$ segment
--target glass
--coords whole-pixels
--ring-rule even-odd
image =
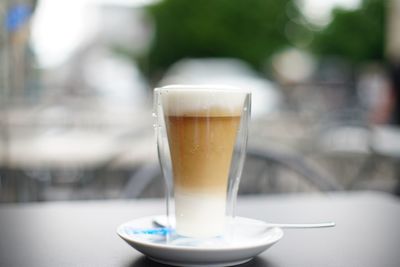
[[[178,235],[187,237],[202,238],[221,236],[228,230],[228,226],[234,217],[236,199],[245,157],[251,106],[251,92],[247,90],[225,86],[199,86],[175,85],[154,89],[154,115],[157,121],[155,125],[157,139],[159,159],[166,185],[166,193],[167,215],[170,226],[176,221],[176,231]]]

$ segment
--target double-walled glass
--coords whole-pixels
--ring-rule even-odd
[[[251,93],[247,90],[225,86],[202,86],[175,85],[154,89],[154,110],[157,120],[156,127],[159,159],[166,185],[167,193],[167,214],[170,223],[176,220],[176,231],[178,235],[197,238],[203,238],[219,236],[224,234],[230,221],[234,216],[238,188],[245,158],[251,102]]]

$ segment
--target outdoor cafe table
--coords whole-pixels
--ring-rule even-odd
[[[336,228],[299,230],[285,230],[284,238],[268,250],[242,266],[250,267],[309,266],[344,266],[361,267],[374,266],[393,267],[400,266],[400,200],[393,196],[381,193],[361,192],[358,193],[346,193],[302,195],[297,194],[289,195],[241,197],[238,201],[238,215],[274,222],[313,222],[334,220],[337,224]],[[149,200],[63,202],[24,204],[0,204],[0,266],[9,267],[37,266],[44,267],[49,266],[54,267],[119,266],[123,267],[164,266],[148,259],[132,248],[117,236],[116,229],[118,225],[131,219],[156,214],[162,214],[164,210],[163,200]]]

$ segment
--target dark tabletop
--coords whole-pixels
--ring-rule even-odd
[[[296,230],[286,230],[283,239],[270,249],[261,254],[243,267],[314,266],[340,266],[363,267],[372,266],[395,267],[400,266],[400,199],[388,195],[375,193],[341,193],[330,195],[287,195],[264,197],[254,197],[238,198],[238,215],[274,222],[297,222],[336,221],[337,227],[328,229]],[[150,261],[119,238],[115,231],[118,225],[131,219],[147,215],[162,214],[165,206],[161,200],[132,200],[130,201],[108,201],[48,203],[19,205],[15,204],[0,205],[0,266],[8,267],[39,266],[43,267],[50,266],[83,266],[111,266],[132,267],[151,266],[158,267],[163,265]]]

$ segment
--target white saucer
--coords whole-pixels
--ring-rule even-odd
[[[250,260],[254,257],[267,249],[277,242],[283,237],[283,233],[282,229],[277,227],[271,228],[267,227],[265,222],[241,217],[236,217],[232,225],[229,240],[221,237],[200,240],[191,238],[179,237],[170,229],[166,228],[162,228],[154,224],[154,218],[159,218],[159,216],[153,216],[136,219],[118,226],[117,234],[131,246],[155,261],[171,265],[182,266],[191,266],[195,267],[206,266],[212,267],[225,266],[230,266],[244,263]]]

